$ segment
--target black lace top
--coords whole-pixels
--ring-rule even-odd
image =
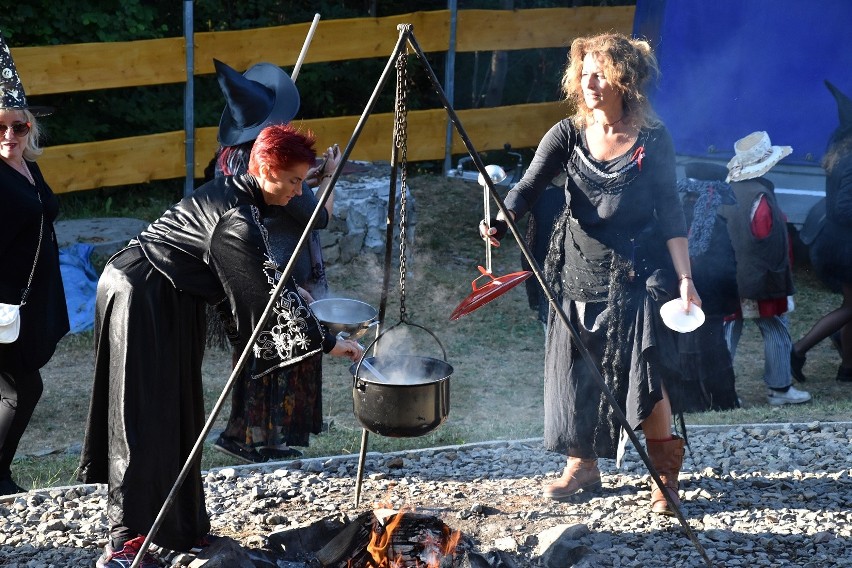
[[[526,213],[546,187],[548,182],[561,171],[567,171],[566,190],[567,215],[561,251],[564,256],[563,291],[568,298],[584,301],[603,301],[607,296],[614,252],[633,266],[628,271],[644,275],[666,255],[665,243],[668,239],[686,236],[686,226],[676,186],[674,151],[670,135],[664,126],[641,131],[635,144],[626,153],[611,160],[600,161],[593,158],[588,148],[584,130],[579,130],[566,118],[556,124],[543,138],[524,177],[507,195],[505,203],[519,217]]]

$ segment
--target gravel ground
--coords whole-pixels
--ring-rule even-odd
[[[493,559],[490,566],[564,568],[570,566],[634,567],[707,566],[676,519],[648,514],[649,475],[631,447],[620,470],[610,460],[602,460],[603,491],[558,504],[541,497],[541,487],[561,473],[565,458],[544,450],[539,439],[458,446],[388,454],[368,453],[360,507],[354,505],[357,455],[220,469],[206,473],[207,504],[215,534],[229,536],[273,561],[262,566],[307,566],[301,563],[287,563],[269,554],[270,536],[327,518],[346,519],[376,507],[404,508],[436,516],[471,539],[476,551]],[[684,515],[714,565],[730,567],[852,567],[852,423],[814,423],[806,424],[753,425],[733,427],[691,427],[681,482]],[[0,501],[0,566],[31,568],[93,566],[106,537],[105,486],[79,486],[28,493]]]

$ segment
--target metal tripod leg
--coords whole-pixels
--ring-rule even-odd
[[[361,447],[360,450],[356,482],[355,501],[355,506],[358,507],[360,502],[361,487],[363,479],[364,464],[367,450],[368,439],[369,433],[367,429],[362,429]]]

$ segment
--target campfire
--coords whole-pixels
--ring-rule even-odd
[[[408,511],[396,511],[385,509],[378,509],[361,514],[350,522],[315,555],[321,566],[337,568],[452,568],[465,565],[461,558],[467,548],[461,533],[453,530],[436,517]]]

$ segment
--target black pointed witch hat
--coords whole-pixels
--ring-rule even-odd
[[[218,82],[226,100],[226,106],[221,117],[218,134],[218,141],[225,146],[231,146],[254,140],[265,126],[275,123],[288,123],[295,117],[300,105],[300,97],[295,84],[288,74],[279,67],[270,63],[258,63],[248,69],[245,73],[241,74],[221,61],[214,59]]]
[[[835,99],[838,107],[839,125],[832,135],[829,144],[833,143],[852,134],[852,99],[839,90],[838,88],[827,80],[823,81],[831,92]]]
[[[9,46],[1,32],[0,34],[0,110],[28,110],[35,116],[45,116],[52,113],[55,109],[47,106],[32,106],[28,105],[23,85],[18,74]]]

